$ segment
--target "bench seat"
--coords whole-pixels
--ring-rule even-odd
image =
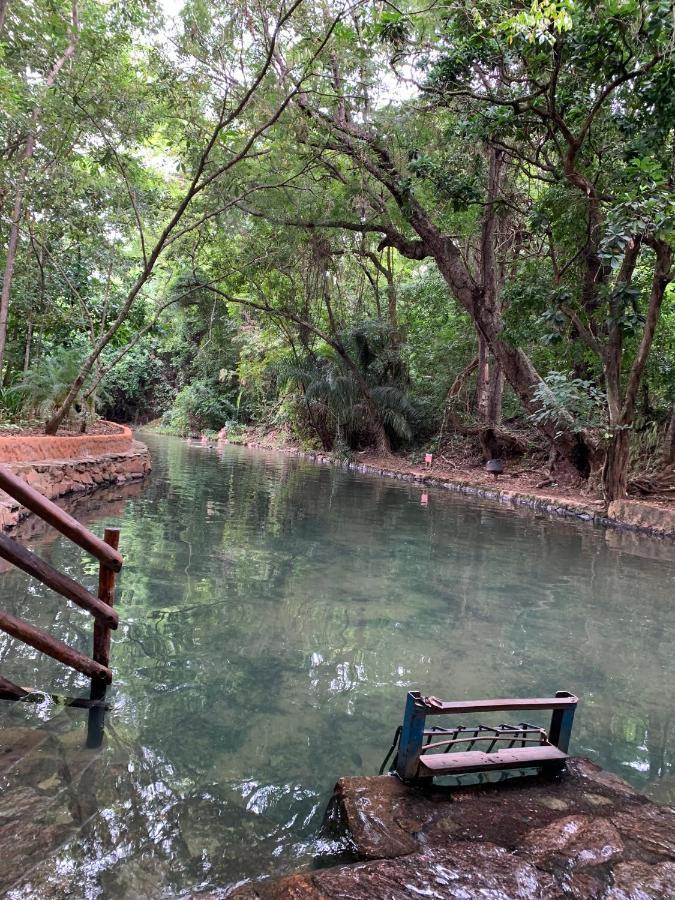
[[[479,772],[494,769],[504,769],[536,766],[553,763],[563,763],[569,756],[554,745],[545,744],[534,747],[504,748],[494,752],[474,751],[430,754],[422,754],[419,759],[419,777],[440,776],[446,774]]]

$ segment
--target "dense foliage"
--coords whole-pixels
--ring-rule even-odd
[[[7,417],[39,418],[50,432],[96,413],[137,421],[160,417],[166,427],[186,434],[239,423],[266,422],[333,450],[375,446],[382,452],[440,442],[449,432],[476,429],[507,437],[503,421],[533,428],[583,477],[601,477],[607,500],[626,494],[632,447],[649,445],[653,465],[673,466],[675,451],[675,311],[673,307],[673,132],[675,121],[672,6],[665,0],[559,0],[433,4],[262,2],[255,4],[186,2],[176,20],[149,4],[92,0],[10,0],[0,5],[0,128],[3,279],[0,313],[1,398]]]

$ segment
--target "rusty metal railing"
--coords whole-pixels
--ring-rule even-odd
[[[114,608],[114,597],[116,574],[122,567],[123,559],[118,550],[120,531],[116,528],[106,528],[103,540],[96,536],[75,519],[20,478],[5,466],[0,466],[0,488],[28,509],[99,561],[98,595],[94,595],[73,579],[54,568],[14,539],[0,532],[0,557],[27,573],[63,597],[90,613],[93,618],[93,644],[91,657],[83,654],[35,626],[0,609],[0,629],[15,638],[90,678],[92,699],[105,696],[105,687],[113,680],[110,665],[111,631],[118,627],[118,615]],[[0,676],[0,699],[22,699],[30,692],[5,678]]]

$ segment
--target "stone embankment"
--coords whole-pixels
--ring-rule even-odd
[[[573,758],[560,778],[551,781],[541,778],[517,779],[488,786],[424,790],[407,786],[392,776],[343,778],[338,782],[332,804],[333,819],[341,823],[360,862],[302,873],[243,886],[227,896],[241,900],[391,900],[424,896],[436,900],[502,898],[512,900],[659,900],[675,897],[675,809],[652,803],[621,780],[586,760]]]
[[[8,466],[15,473],[50,499],[55,499],[78,492],[88,491],[99,486],[118,485],[144,478],[151,470],[150,454],[146,446],[135,440],[129,427],[118,425],[116,433],[72,436],[20,435],[0,438],[0,463]],[[0,490],[0,529],[12,528],[30,513]]]
[[[385,458],[366,453],[358,454],[357,458],[346,460],[321,451],[306,451],[292,445],[271,445],[259,440],[249,440],[245,437],[228,440],[255,449],[268,450],[358,472],[418,483],[424,487],[440,488],[456,493],[493,501],[514,508],[527,508],[554,516],[576,519],[607,527],[645,533],[656,537],[675,538],[675,501],[657,505],[644,500],[628,499],[612,502],[607,509],[604,502],[580,495],[572,496],[553,491],[549,492],[510,479],[516,476],[506,476],[498,482],[493,480],[486,482],[484,473],[471,475],[460,470],[449,470],[435,463],[432,470],[414,465],[401,457],[393,456]]]

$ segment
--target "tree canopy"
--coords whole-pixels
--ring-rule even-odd
[[[507,437],[512,422],[537,431],[550,452],[587,479],[600,480],[607,500],[625,496],[631,478],[631,447],[650,445],[652,467],[671,468],[675,459],[675,313],[673,309],[673,133],[675,118],[672,5],[664,0],[546,0],[464,3],[321,2],[185,3],[175,19],[153,4],[94,0],[5,0],[0,7],[0,126],[3,284],[0,305],[2,397],[6,418],[39,417],[52,434],[76,415],[158,416],[178,431],[214,429],[233,422],[285,423],[303,438],[335,450],[374,445],[380,451],[438,444],[454,429]]]

